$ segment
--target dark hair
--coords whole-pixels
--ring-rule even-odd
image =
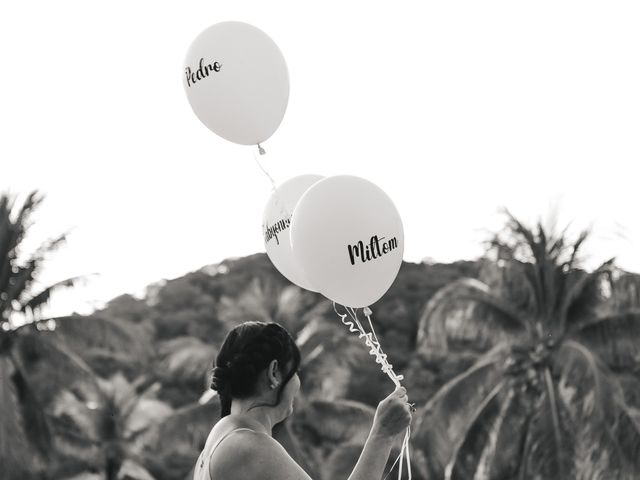
[[[220,419],[230,414],[232,398],[246,398],[256,394],[258,375],[265,370],[273,359],[278,361],[282,375],[289,362],[293,362],[291,369],[286,374],[282,383],[277,392],[276,404],[267,406],[276,406],[280,401],[282,391],[288,382],[296,373],[300,364],[300,352],[295,342],[287,330],[279,324],[253,321],[249,321],[236,326],[228,333],[216,358],[212,375],[211,388],[217,391],[220,399],[221,407]]]

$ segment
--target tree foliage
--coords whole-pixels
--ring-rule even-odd
[[[640,471],[640,424],[636,410],[627,404],[622,383],[618,382],[612,369],[628,369],[638,362],[640,323],[636,308],[637,295],[627,285],[617,285],[617,279],[629,277],[616,270],[611,259],[592,272],[579,269],[579,252],[589,232],[582,232],[573,243],[567,239],[566,230],[560,234],[545,230],[540,223],[536,229],[530,229],[508,213],[507,229],[492,240],[490,253],[497,254],[494,262],[485,264],[479,279],[461,279],[439,290],[428,303],[421,318],[418,351],[426,359],[443,358],[462,340],[470,347],[482,352],[473,366],[443,386],[421,411],[413,440],[427,459],[432,475],[449,479],[546,478],[636,478]],[[458,311],[446,310],[455,301]]]

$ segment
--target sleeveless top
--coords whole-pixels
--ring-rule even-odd
[[[215,443],[211,444],[207,441],[203,450],[198,458],[194,469],[193,480],[212,480],[209,471],[209,466],[211,457],[216,447],[226,438],[235,432],[245,430],[254,431],[248,428],[237,428],[228,432],[217,441]]]

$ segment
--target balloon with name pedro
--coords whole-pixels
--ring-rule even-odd
[[[258,28],[242,22],[231,21],[214,24],[198,35],[189,48],[184,62],[183,83],[189,102],[196,116],[213,132],[225,139],[243,145],[256,145],[268,139],[280,125],[287,107],[289,94],[289,79],[287,66],[281,51],[271,38]]]
[[[356,176],[342,175],[327,178],[316,183],[305,192],[295,207],[291,223],[291,241],[294,258],[300,266],[309,282],[328,298],[340,304],[355,308],[370,306],[382,297],[395,280],[402,262],[404,246],[404,235],[402,221],[394,204],[387,194],[372,182]]]
[[[294,259],[291,247],[290,227],[292,213],[298,201],[308,188],[325,177],[309,174],[295,177],[283,183],[273,192],[264,209],[262,226],[265,248],[270,259],[279,272],[294,284],[314,292],[318,292],[307,279],[300,267]]]

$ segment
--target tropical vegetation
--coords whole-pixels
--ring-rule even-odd
[[[346,479],[366,439],[376,404],[394,388],[359,340],[340,323],[329,300],[291,284],[278,273],[264,254],[226,260],[180,277],[150,285],[143,299],[124,294],[90,315],[43,319],[41,308],[57,288],[71,288],[80,279],[70,279],[42,288],[37,279],[50,254],[64,243],[65,234],[49,239],[33,252],[24,252],[24,241],[42,197],[33,192],[20,203],[8,195],[0,196],[0,467],[3,479],[77,479],[186,480],[213,424],[219,417],[218,400],[208,386],[210,366],[229,328],[246,320],[278,321],[293,334],[303,354],[302,385],[294,413],[273,434],[314,479]],[[410,445],[414,479],[497,479],[640,478],[640,276],[619,269],[612,258],[590,272],[580,266],[587,231],[571,240],[566,230],[558,232],[538,224],[532,229],[506,212],[506,228],[490,240],[484,258],[447,264],[404,262],[392,288],[373,308],[376,332],[396,371],[402,373],[411,399],[418,405]]]

